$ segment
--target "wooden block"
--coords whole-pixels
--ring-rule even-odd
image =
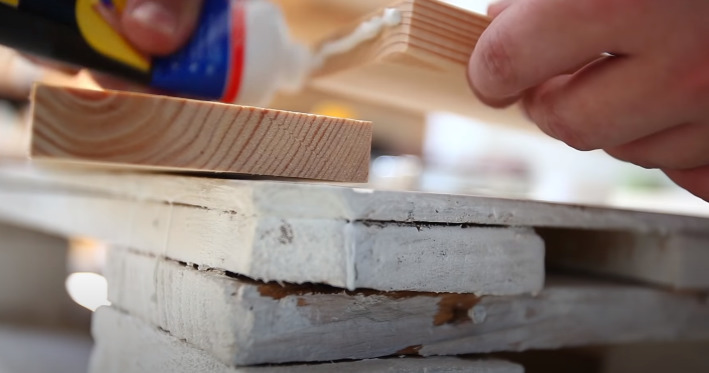
[[[552,267],[627,278],[668,286],[679,289],[709,289],[709,234],[692,233],[648,234],[639,234],[631,232],[602,232],[583,230],[539,230],[547,246],[547,261]]]
[[[401,23],[386,28],[376,37],[346,52],[327,58],[311,83],[314,87],[339,94],[398,107],[426,111],[447,111],[478,118],[489,123],[524,126],[534,128],[516,107],[504,110],[491,109],[475,98],[466,79],[468,61],[478,39],[491,21],[488,17],[461,9],[435,0],[406,0],[392,3],[388,9],[395,9],[401,14]],[[361,23],[384,14],[381,10],[326,37],[320,47],[351,33]]]
[[[409,292],[380,292],[368,290],[349,292],[328,287],[280,285],[230,277],[212,270],[198,270],[191,266],[123,251],[109,260],[110,268],[107,274],[112,305],[163,329],[192,345],[208,352],[227,364],[242,365],[298,361],[325,361],[343,359],[360,359],[402,354],[427,356],[493,352],[658,340],[685,340],[709,338],[709,304],[704,296],[674,294],[644,287],[611,283],[553,279],[538,296],[476,296],[469,294],[444,294]]]
[[[36,159],[47,158],[64,160],[97,162],[166,170],[220,172],[353,182],[367,182],[371,144],[372,123],[289,112],[140,94],[109,91],[96,91],[38,85],[33,93],[31,156]]]
[[[90,373],[121,373],[125,372],[140,373],[166,372],[179,373],[326,373],[335,371],[346,373],[354,372],[393,373],[455,373],[524,373],[523,367],[505,361],[489,359],[476,360],[447,357],[427,358],[428,359],[403,358],[372,359],[348,362],[328,362],[320,364],[299,364],[283,366],[241,367],[229,366],[219,361],[204,351],[194,348],[171,335],[118,310],[110,307],[103,307],[96,311],[92,328],[92,333],[97,343],[91,360]]]
[[[351,289],[363,287],[385,290],[407,290],[461,292],[483,294],[516,294],[537,292],[542,288],[544,275],[543,243],[530,228],[491,227],[354,220],[313,216],[292,217],[288,212],[271,214],[252,203],[281,204],[281,198],[292,199],[292,205],[280,207],[302,209],[337,208],[343,201],[323,193],[309,196],[292,188],[288,196],[278,193],[255,196],[247,183],[243,189],[227,198],[241,207],[223,209],[199,206],[174,200],[169,202],[153,200],[147,196],[125,199],[107,195],[74,193],[71,189],[54,188],[48,193],[39,193],[26,185],[7,193],[0,192],[0,215],[69,234],[88,235],[157,255],[225,270],[263,280],[324,283]],[[347,189],[325,188],[337,193]],[[0,188],[13,187],[5,182]]]

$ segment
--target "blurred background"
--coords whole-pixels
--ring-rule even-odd
[[[677,187],[659,171],[644,169],[618,161],[599,151],[579,152],[547,137],[522,117],[515,118],[506,126],[444,112],[419,112],[362,101],[355,101],[309,88],[301,94],[277,97],[269,107],[374,121],[375,132],[369,185],[373,188],[463,194],[597,205],[704,216],[709,216],[709,204]],[[89,329],[91,311],[106,301],[106,286],[101,271],[105,248],[102,243],[81,237],[64,239],[0,224],[0,373],[39,372],[85,372],[91,348]],[[684,372],[709,371],[707,363],[689,351],[705,349],[706,345],[653,345],[567,350],[551,358],[543,353],[511,356],[530,363],[528,371],[550,371],[607,372],[666,371],[678,365],[662,365],[675,360],[688,364]],[[86,87],[98,87],[87,72],[53,69],[38,65],[12,50],[0,46],[0,158],[24,158],[27,147],[27,96],[32,82],[39,81]],[[312,45],[322,37],[386,4],[384,0],[275,0],[282,6],[296,38]],[[446,0],[450,3],[484,14],[488,1]],[[646,351],[661,351],[664,355]]]

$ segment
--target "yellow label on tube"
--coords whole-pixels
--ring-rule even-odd
[[[98,3],[98,0],[77,0],[75,12],[76,20],[81,34],[85,40],[93,49],[102,54],[116,60],[136,68],[142,71],[149,71],[150,67],[150,62],[149,58],[132,47],[116,29],[99,13],[95,7]]]
[[[0,3],[8,5],[14,7],[18,7],[19,5],[19,0],[0,0]]]

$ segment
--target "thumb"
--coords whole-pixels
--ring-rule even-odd
[[[128,0],[121,19],[121,27],[125,36],[137,49],[152,55],[164,55],[169,54],[177,50],[188,40],[195,28],[201,9],[203,0]]]
[[[487,12],[488,16],[494,18],[496,17],[516,1],[517,0],[500,0],[498,1],[493,3],[488,6]]]

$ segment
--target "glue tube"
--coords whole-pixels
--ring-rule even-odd
[[[144,55],[131,46],[113,25],[110,15],[120,16],[126,0],[0,0],[0,43],[19,50],[126,79],[172,94],[201,99],[260,106],[265,105],[277,91],[294,91],[300,88],[311,69],[312,57],[308,49],[291,39],[283,16],[275,5],[265,0],[205,0],[195,32],[185,46],[175,53],[165,57],[152,57]]]

